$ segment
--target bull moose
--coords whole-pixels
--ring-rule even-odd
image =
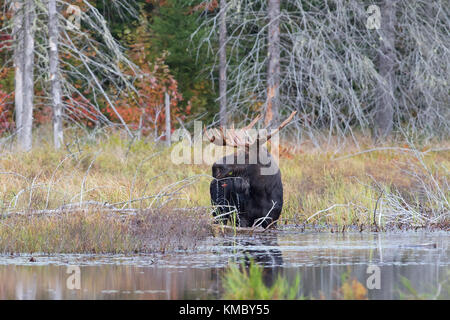
[[[281,213],[283,205],[283,189],[281,175],[278,166],[269,152],[263,145],[290,122],[297,112],[293,112],[278,128],[263,137],[258,134],[256,138],[251,137],[248,132],[262,116],[256,117],[248,126],[239,130],[230,129],[225,132],[223,128],[215,129],[212,135],[205,132],[210,142],[220,146],[231,146],[235,148],[235,152],[220,159],[213,164],[212,169],[213,180],[210,185],[211,203],[217,207],[213,214],[217,220],[226,223],[233,219],[238,227],[252,227],[261,226],[265,228],[276,225]]]

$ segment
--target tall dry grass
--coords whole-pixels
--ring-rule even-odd
[[[85,248],[76,245],[59,248],[57,243],[47,245],[37,238],[37,234],[67,233],[77,234],[76,224],[91,226],[105,222],[86,236],[94,242],[103,242],[95,238],[109,233],[112,243],[99,246],[96,250],[112,252],[133,251],[133,246],[127,232],[122,231],[123,226],[114,220],[103,219],[104,211],[116,218],[125,213],[137,214],[141,210],[162,210],[163,214],[170,212],[175,208],[200,208],[209,215],[210,206],[209,185],[211,179],[209,165],[176,165],[171,162],[171,149],[154,143],[149,140],[131,141],[119,132],[105,132],[101,135],[83,135],[81,139],[74,130],[67,133],[67,147],[55,152],[46,130],[38,131],[34,151],[27,153],[18,152],[3,143],[0,158],[0,232],[3,249],[12,248],[28,251],[53,249],[74,252],[78,250],[90,251],[88,243]],[[378,230],[394,227],[436,227],[449,229],[449,193],[448,183],[450,156],[448,143],[442,142],[423,145],[418,149],[408,145],[394,144],[374,147],[368,140],[362,139],[359,144],[338,149],[318,149],[305,143],[294,153],[284,155],[279,162],[284,186],[285,202],[280,224],[318,224],[336,226],[336,230],[350,226],[357,226],[361,229],[374,228]],[[57,224],[73,225],[73,229],[58,229]],[[179,216],[178,223],[186,227],[186,216]],[[79,210],[85,212],[80,216],[67,214]],[[22,241],[11,242],[17,233]],[[41,218],[29,218],[30,214],[38,214]],[[139,244],[137,250],[147,250]],[[57,215],[64,213],[56,218],[43,218]],[[115,239],[114,233],[123,234]],[[36,244],[25,244],[34,240]]]
[[[178,250],[194,250],[199,242],[212,234],[211,224],[209,216],[202,210],[177,211],[157,210],[146,210],[130,215],[120,215],[96,208],[89,208],[58,212],[57,214],[33,214],[15,215],[0,221],[0,253],[14,254],[19,253],[88,253],[97,254],[104,253],[123,254],[164,252]]]

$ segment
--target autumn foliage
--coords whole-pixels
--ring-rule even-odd
[[[121,93],[116,101],[116,109],[126,123],[134,130],[142,129],[142,133],[148,133],[155,129],[164,129],[165,121],[164,104],[166,91],[169,95],[172,118],[173,121],[176,116],[183,118],[177,107],[178,102],[182,100],[182,96],[178,91],[178,83],[170,73],[168,66],[164,62],[164,58],[165,54],[152,63],[145,61],[145,47],[140,43],[133,45],[132,56],[141,69],[141,73],[135,85],[137,92],[125,92]],[[111,120],[115,121],[119,121],[118,116],[110,106],[106,106],[106,113]]]
[[[170,71],[165,59],[169,53],[165,51],[158,58],[151,58],[151,43],[148,37],[149,31],[147,27],[148,18],[144,13],[134,33],[128,36],[128,40],[130,49],[128,54],[131,60],[138,66],[139,70],[137,81],[133,84],[138,92],[121,92],[115,102],[117,111],[130,128],[136,130],[140,130],[145,134],[151,132],[161,131],[165,129],[165,120],[166,116],[164,111],[165,97],[166,92],[170,98],[171,120],[175,122],[177,117],[184,120],[185,112],[181,113],[178,107],[178,103],[183,99],[178,87],[178,83]],[[106,106],[106,113],[111,120],[118,121],[118,117],[115,111],[109,106]],[[130,70],[129,73],[135,72]]]
[[[125,122],[131,130],[137,130],[141,133],[162,136],[165,129],[165,94],[169,94],[172,128],[176,128],[180,121],[188,121],[192,114],[206,113],[215,103],[210,81],[206,79],[195,78],[206,59],[200,57],[201,63],[196,63],[187,50],[188,45],[186,40],[193,31],[185,26],[195,27],[195,16],[198,11],[212,10],[218,6],[218,1],[212,1],[207,7],[195,6],[185,6],[174,1],[157,0],[145,0],[146,5],[139,5],[139,16],[128,20],[121,20],[116,17],[108,16],[108,24],[117,40],[126,48],[124,54],[135,64],[135,68],[118,64],[124,74],[128,75],[131,86],[110,85],[107,78],[102,84],[109,99],[105,98],[101,92],[96,92],[91,83],[75,77],[67,79],[71,86],[70,92],[63,92],[64,113],[65,124],[76,122],[89,128],[95,127],[100,124]],[[0,134],[15,129],[14,118],[14,78],[15,72],[11,57],[14,53],[11,44],[12,36],[6,27],[7,33],[0,33],[0,59],[4,67],[0,71]],[[52,124],[52,108],[47,97],[50,84],[46,81],[36,81],[35,87],[33,126]],[[86,73],[83,65],[71,51],[60,51],[60,60],[67,63],[60,63],[60,68],[68,72],[63,74],[70,77],[71,71],[66,69],[70,66]],[[82,54],[95,59],[96,52],[76,41],[82,41],[75,36],[72,41],[81,48]],[[85,13],[90,9],[83,1],[73,0],[68,2],[78,6]],[[8,9],[1,15],[0,26],[11,18],[11,13]],[[177,17],[167,29],[165,24],[167,20],[164,15],[170,13]],[[167,30],[179,29],[178,37],[168,36]],[[90,38],[96,39],[95,31],[82,29]],[[103,14],[104,3],[100,6],[94,1],[94,5]],[[67,19],[70,12],[62,9],[61,14]],[[61,41],[66,41],[62,36]]]
[[[0,84],[0,134],[10,129],[10,128],[12,124],[12,113],[11,96],[2,90],[2,86]]]

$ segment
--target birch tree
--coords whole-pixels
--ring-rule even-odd
[[[133,134],[117,110],[115,103],[115,96],[124,91],[137,92],[133,84],[135,79],[142,76],[139,69],[126,56],[123,48],[112,35],[105,19],[97,9],[87,0],[78,1],[83,10],[73,5],[71,1],[42,0],[10,0],[3,3],[8,6],[12,5],[13,17],[3,30],[10,29],[14,39],[11,45],[15,69],[15,115],[18,145],[21,149],[30,150],[32,146],[34,83],[43,91],[43,95],[38,98],[52,105],[53,121],[54,143],[57,148],[63,144],[63,119],[78,125],[87,119],[99,124],[114,125],[102,111],[101,106],[105,104],[120,118],[120,124],[132,138]],[[125,10],[127,15],[138,15],[132,5],[133,1],[119,0],[112,5],[114,10]],[[59,12],[74,8],[67,18]],[[80,15],[74,18],[71,13]],[[84,22],[77,25],[77,21]]]
[[[15,122],[17,130],[20,131],[22,127],[23,98],[24,60],[24,46],[23,48],[24,40],[24,34],[23,30],[24,14],[23,8],[21,0],[16,0],[12,3],[13,7],[12,9],[13,11],[13,40],[16,45],[14,49],[13,54],[15,74]]]
[[[171,104],[170,100],[170,96],[168,92],[165,92],[164,97],[165,95],[165,102],[164,100],[165,106],[165,138],[166,144],[169,148],[171,145],[171,111],[170,104]]]
[[[22,44],[18,50],[23,50],[23,57],[22,64],[23,72],[21,72],[22,76],[22,80],[15,84],[19,84],[18,93],[22,92],[22,96],[19,100],[18,110],[15,112],[21,112],[20,121],[20,126],[18,130],[18,140],[19,146],[22,150],[27,151],[31,150],[32,146],[32,132],[33,118],[34,96],[34,52],[35,46],[34,31],[36,14],[35,9],[36,11],[34,0],[25,0],[22,5],[23,25],[23,37],[18,38],[22,40]],[[20,106],[20,99],[22,103]]]
[[[56,149],[59,149],[63,143],[63,110],[62,99],[61,82],[59,72],[59,22],[57,14],[56,0],[48,0],[48,21],[49,43],[49,68],[51,87],[51,99],[53,115],[53,131],[54,145]]]

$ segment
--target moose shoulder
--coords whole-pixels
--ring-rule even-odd
[[[218,221],[226,222],[235,219],[237,225],[241,227],[249,227],[260,226],[264,228],[275,225],[280,216],[283,205],[283,189],[280,171],[276,162],[268,151],[263,147],[264,143],[291,121],[296,112],[293,112],[272,134],[252,140],[245,131],[254,126],[259,117],[254,120],[251,124],[242,130],[231,130],[224,135],[224,129],[216,130],[214,136],[207,136],[211,142],[220,145],[226,145],[235,147],[234,153],[224,157],[213,164],[212,171],[213,180],[210,185],[211,203],[217,207],[214,214]]]

